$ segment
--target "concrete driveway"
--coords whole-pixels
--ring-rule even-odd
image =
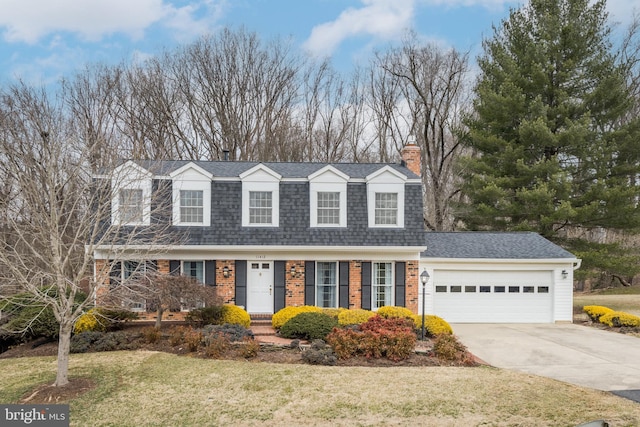
[[[500,368],[514,370],[551,378],[577,385],[607,391],[611,391],[634,400],[640,395],[640,338],[573,324],[452,324],[454,333],[465,346],[475,355],[490,365]]]

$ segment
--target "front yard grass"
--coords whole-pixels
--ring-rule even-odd
[[[593,419],[605,419],[613,426],[640,425],[640,405],[607,393],[583,388],[540,377],[486,367],[474,368],[424,367],[332,367],[286,364],[254,363],[249,361],[207,360],[149,351],[130,351],[71,355],[70,377],[90,377],[96,384],[96,388],[71,401],[71,426],[145,426],[168,425],[193,426],[225,425],[268,426],[293,425],[354,425],[525,426],[573,426]],[[54,380],[55,357],[0,359],[1,384],[0,403],[16,403],[38,384]]]

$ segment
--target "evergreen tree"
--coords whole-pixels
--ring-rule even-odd
[[[493,37],[483,42],[484,53],[479,59],[480,74],[476,88],[473,117],[468,120],[468,142],[475,154],[462,163],[466,183],[464,188],[469,204],[463,209],[462,219],[469,229],[514,230],[532,230],[556,241],[562,234],[560,230],[584,230],[598,227],[620,229],[638,227],[638,160],[640,153],[638,120],[628,121],[628,113],[633,101],[626,86],[625,68],[617,64],[610,39],[611,32],[604,0],[531,0],[527,6],[513,10],[500,27],[494,27]]]

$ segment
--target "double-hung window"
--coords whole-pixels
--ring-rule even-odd
[[[316,271],[316,304],[318,307],[329,308],[333,308],[337,307],[337,262],[317,262]]]
[[[272,224],[273,207],[272,194],[271,192],[263,191],[249,191],[249,223],[252,225],[259,225],[263,224],[268,225]]]
[[[204,204],[203,195],[203,191],[199,190],[180,190],[180,223],[194,223],[199,224],[203,223]]]
[[[377,192],[375,195],[375,225],[398,225],[398,193],[383,193]]]
[[[204,283],[204,261],[183,261],[183,275],[194,278],[200,282],[200,283]]]
[[[143,189],[120,189],[119,196],[119,205],[120,223],[124,224],[139,223],[143,222]]]
[[[340,192],[317,192],[317,223],[320,225],[340,225]]]
[[[393,305],[393,263],[388,262],[373,263],[373,287],[372,291],[373,303],[373,309],[376,310],[381,307]]]

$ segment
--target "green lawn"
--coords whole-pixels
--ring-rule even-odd
[[[574,313],[578,314],[582,312],[582,307],[586,305],[599,305],[608,307],[614,310],[627,312],[631,314],[640,315],[640,286],[635,286],[631,287],[625,287],[605,290],[605,291],[589,293],[574,293]]]
[[[71,376],[92,377],[98,387],[71,402],[71,426],[198,426],[237,425],[256,426],[307,425],[312,426],[337,425],[352,426],[356,425],[513,426],[573,426],[593,419],[605,419],[613,426],[640,425],[640,405],[613,395],[534,376],[491,368],[407,367],[368,368],[364,367],[323,367],[231,361],[205,360],[156,352],[137,351],[73,355],[71,359]],[[0,359],[1,384],[0,402],[13,403],[39,383],[54,380],[55,358]]]

